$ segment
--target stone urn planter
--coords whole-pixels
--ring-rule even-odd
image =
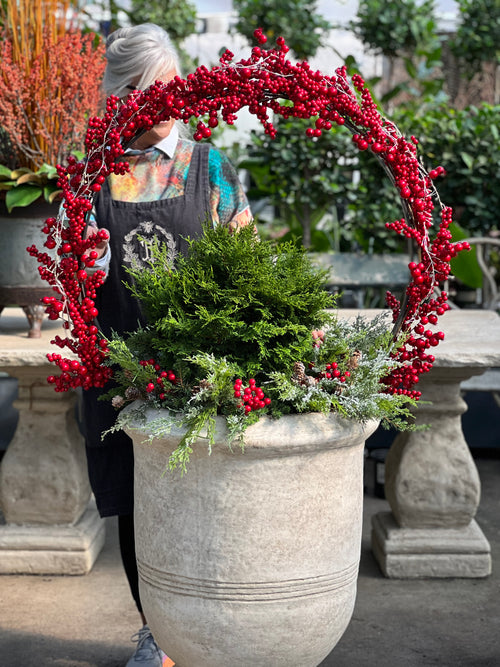
[[[141,598],[146,618],[158,643],[179,667],[288,667],[293,664],[315,667],[330,653],[346,629],[354,607],[361,544],[364,442],[377,426],[375,420],[363,424],[334,415],[308,414],[285,416],[276,421],[264,416],[244,433],[244,451],[227,445],[225,420],[218,417],[214,444],[210,455],[206,439],[195,443],[186,474],[165,472],[168,457],[178,444],[183,431],[174,429],[164,438],[147,441],[147,423],[126,429],[134,441],[135,463],[135,510],[136,542]],[[158,418],[159,410],[148,410],[146,419]]]
[[[37,263],[27,252],[26,248],[34,244],[41,249],[47,237],[41,230],[46,219],[57,214],[59,208],[58,204],[37,203],[25,208],[17,208],[9,214],[4,202],[0,202],[0,231],[2,242],[0,249],[0,313],[5,306],[14,305],[22,307],[28,319],[29,329],[28,333],[29,337],[40,337],[45,307],[40,304],[40,299],[44,296],[52,293],[50,286],[40,278]]]

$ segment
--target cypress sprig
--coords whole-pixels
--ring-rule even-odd
[[[152,343],[162,358],[174,360],[183,359],[195,352],[207,352],[239,364],[245,373],[263,374],[276,370],[285,370],[297,359],[303,358],[310,348],[310,333],[312,329],[325,326],[329,318],[324,309],[334,307],[334,299],[325,289],[326,272],[315,267],[303,249],[290,244],[280,245],[260,241],[251,227],[230,234],[224,227],[205,228],[203,236],[190,242],[187,256],[178,258],[175,270],[168,263],[166,249],[157,243],[152,245],[150,270],[131,269],[134,284],[133,293],[142,303],[148,320]]]

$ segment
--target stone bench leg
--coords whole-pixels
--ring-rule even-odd
[[[19,384],[19,398],[14,404],[19,411],[18,426],[0,466],[0,505],[5,521],[0,526],[0,573],[61,574],[84,574],[90,571],[104,543],[104,524],[91,501],[83,439],[78,429],[75,414],[75,393],[56,393],[47,383],[48,366],[32,367],[3,368],[10,375],[17,377]]]
[[[392,511],[376,514],[372,520],[372,550],[385,576],[396,578],[440,577],[485,577],[491,573],[490,545],[474,519],[480,501],[480,481],[476,467],[464,437],[461,425],[461,416],[467,407],[460,394],[460,382],[483,371],[478,369],[434,367],[430,374],[421,379],[422,398],[418,410],[417,423],[430,425],[429,429],[399,434],[388,452],[385,474],[385,494]],[[428,406],[423,401],[432,401]]]

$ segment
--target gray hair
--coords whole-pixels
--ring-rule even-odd
[[[143,90],[172,70],[181,75],[178,54],[167,32],[157,25],[149,23],[121,28],[110,34],[106,42],[106,54],[107,64],[103,80],[103,88],[107,97],[112,94],[122,98],[131,92],[129,87],[134,82],[135,87]]]

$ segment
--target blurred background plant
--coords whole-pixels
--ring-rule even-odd
[[[482,75],[498,68],[500,6],[497,0],[481,0],[477,4],[468,0],[459,0],[459,21],[455,33],[445,33],[438,23],[434,0],[416,1],[360,0],[355,18],[348,26],[367,50],[382,59],[382,75],[366,80],[385,115],[395,122],[406,136],[415,135],[420,141],[419,152],[427,170],[443,164],[448,174],[437,183],[442,201],[454,207],[456,219],[468,235],[487,235],[498,230],[500,154],[498,90],[494,89],[495,81]],[[250,194],[264,234],[298,238],[313,251],[362,251],[372,253],[406,252],[407,244],[385,229],[385,223],[401,217],[401,208],[393,187],[373,155],[354,151],[348,131],[335,127],[320,138],[305,137],[306,124],[299,132],[297,124],[279,120],[277,139],[273,141],[259,129],[252,133],[240,165],[248,169],[251,185]],[[350,74],[361,69],[353,56],[343,54]],[[472,93],[467,94],[471,75],[477,82]],[[476,35],[481,35],[485,45],[482,53]],[[461,85],[456,84],[457,71]],[[288,40],[284,27],[281,32]]]
[[[181,60],[181,66],[185,74],[193,70],[197,64],[183,46],[183,41],[195,32],[197,16],[196,6],[189,0],[131,0],[131,9],[126,11],[131,24],[136,25],[148,22],[157,24],[165,28],[168,32],[179,53]]]
[[[442,163],[448,174],[437,183],[442,200],[455,208],[457,220],[469,236],[498,231],[498,197],[494,184],[498,181],[500,160],[498,91],[492,95],[492,79],[481,79],[481,74],[498,69],[500,8],[497,0],[458,0],[458,23],[453,33],[443,31],[436,9],[437,0],[360,0],[356,15],[346,27],[382,65],[380,75],[366,81],[383,111],[405,134],[417,136],[423,162],[428,169]],[[306,124],[280,120],[274,142],[259,127],[235,147],[228,128],[221,128],[213,138],[248,174],[250,196],[262,235],[294,239],[313,250],[358,251],[373,253],[406,252],[406,243],[384,228],[386,223],[402,215],[397,195],[374,156],[354,150],[349,132],[337,126],[315,138],[305,136]],[[331,23],[322,15],[315,0],[234,0],[231,32],[254,44],[253,32],[256,26],[262,26],[271,46],[277,36],[283,35],[291,49],[291,57],[312,60],[320,49],[335,48]],[[185,73],[198,64],[184,50],[185,43],[200,28],[194,0],[131,0],[126,11],[121,0],[106,0],[110,20],[105,30],[116,28],[125,15],[131,24],[151,20],[167,27],[182,54]],[[0,106],[1,141],[0,152],[0,175],[5,189],[15,165],[38,170],[37,178],[46,184],[54,174],[53,166],[70,145],[78,147],[78,138],[72,139],[61,121],[56,128],[65,139],[51,142],[59,151],[35,166],[22,162],[12,150],[14,133],[7,126],[5,108]],[[18,32],[26,18],[42,11],[54,17],[56,6],[61,12],[74,4],[72,0],[20,0],[3,0],[2,24],[6,38],[8,12],[18,11]],[[36,94],[51,98],[53,112],[61,99],[55,80],[41,85],[28,76],[20,89],[34,87],[27,98],[36,100]],[[87,51],[87,67],[71,66],[81,77],[81,87],[90,89],[94,101],[97,76],[91,76]],[[0,104],[14,101],[5,83],[5,68],[3,59]],[[352,55],[340,54],[351,73],[362,70]],[[76,113],[75,134],[85,125],[89,111]],[[52,35],[53,44],[65,32],[62,21],[54,22],[61,35]],[[92,58],[97,62],[101,53],[93,42]],[[18,179],[27,180],[35,176],[17,171]],[[66,54],[75,54],[79,49],[71,48]],[[56,137],[55,128],[47,134]]]
[[[464,66],[464,73],[469,80],[474,76],[484,63],[492,63],[498,65],[500,61],[500,9],[498,0],[456,0],[461,15],[459,25],[455,35],[451,42],[450,47],[455,56]]]
[[[328,36],[331,25],[318,11],[317,0],[233,0],[233,8],[237,14],[234,30],[244,36],[252,46],[256,43],[252,34],[257,27],[261,27],[271,43],[279,36],[284,36],[287,44],[296,58],[301,59],[308,59],[315,55],[318,50],[325,42]]]
[[[378,83],[383,94],[382,102],[386,103],[397,94],[418,85],[413,94],[437,94],[441,86],[441,79],[436,77],[437,69],[441,64],[441,41],[438,35],[434,0],[425,0],[421,2],[409,0],[360,0],[355,20],[349,23],[350,29],[366,48],[376,54],[384,56],[384,72]],[[398,61],[403,65],[406,72],[406,79],[394,81]]]
[[[275,123],[278,132],[274,140],[262,131],[252,131],[247,150],[248,157],[240,162],[240,168],[247,169],[251,177],[252,186],[248,193],[255,214],[259,214],[264,202],[272,216],[267,235],[286,240],[294,239],[305,246],[325,251],[333,245],[340,249],[342,229],[337,222],[343,218],[348,201],[355,198],[351,172],[348,165],[350,158],[354,159],[355,150],[347,132],[333,129],[313,139],[306,136],[306,129],[311,126],[311,122],[298,119],[279,119]]]
[[[1,4],[0,88],[0,189],[6,192],[6,204],[9,211],[16,206],[26,206],[43,196],[46,201],[52,201],[57,191],[55,165],[62,161],[73,151],[82,149],[88,118],[97,113],[100,104],[99,85],[104,69],[104,49],[99,38],[91,33],[85,33],[71,24],[70,10],[76,6],[74,0],[6,0]]]

